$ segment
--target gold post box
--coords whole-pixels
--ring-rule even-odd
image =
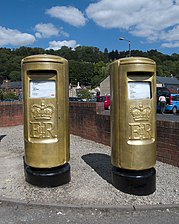
[[[44,187],[52,187],[61,185],[70,182],[70,171],[69,158],[70,154],[69,149],[69,143],[68,94],[68,62],[66,59],[56,56],[43,54],[45,55],[37,55],[29,56],[23,59],[21,64],[23,88],[24,118],[24,141],[25,147],[24,164],[24,168],[26,181],[34,185]]]
[[[156,188],[156,173],[154,168],[156,161],[156,63],[151,59],[139,57],[128,57],[113,62],[110,66],[111,94],[111,143],[112,149],[111,158],[113,167],[112,172],[112,180],[115,187],[127,193],[138,195],[147,195],[153,193]]]

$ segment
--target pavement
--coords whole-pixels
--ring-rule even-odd
[[[131,208],[122,206],[120,207],[88,207],[84,206],[80,207],[75,206],[47,204],[48,205],[26,203],[14,201],[0,201],[0,224],[23,224],[21,223],[29,224],[42,224],[56,223],[65,224],[69,223],[76,224],[115,224],[179,224],[179,208],[175,208],[168,206],[164,208],[158,207],[144,207],[136,208],[136,210],[131,210]]]
[[[71,179],[70,183],[54,188],[40,188],[29,184],[25,180],[23,169],[23,156],[24,152],[23,139],[23,126],[17,126],[9,128],[0,128],[0,135],[6,135],[0,143],[0,224],[23,223],[59,223],[63,224],[68,223],[94,223],[103,223],[144,224],[149,224],[153,223],[162,224],[175,224],[179,223],[179,191],[178,168],[170,165],[157,162],[156,166],[157,174],[157,191],[148,196],[137,196],[126,194],[113,187],[111,180],[110,147],[83,139],[77,136],[71,136],[71,157],[70,161],[71,169]]]

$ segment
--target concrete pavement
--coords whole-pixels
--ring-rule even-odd
[[[126,194],[114,188],[111,181],[110,147],[100,144],[75,136],[71,136],[71,158],[70,162],[72,179],[70,183],[65,185],[54,188],[39,188],[28,184],[25,180],[23,170],[23,156],[24,152],[23,145],[23,126],[18,126],[9,128],[0,128],[0,134],[7,134],[0,144],[0,224],[13,223],[56,223],[112,223],[124,223],[122,224],[139,223],[175,224],[179,223],[179,186],[178,173],[179,169],[170,165],[157,162],[156,166],[157,174],[157,188],[156,192],[148,196],[137,196]]]

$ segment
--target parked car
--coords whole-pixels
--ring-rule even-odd
[[[179,112],[179,94],[172,94],[171,93],[170,98],[169,104],[166,105],[165,111],[168,112],[172,112],[173,114],[177,113],[178,110]]]
[[[80,102],[84,101],[77,97],[69,97],[69,101],[71,101],[71,102],[73,101]]]
[[[110,96],[108,95],[104,96],[100,96],[99,101],[100,102],[104,102],[104,109],[108,109],[109,111],[110,107]]]

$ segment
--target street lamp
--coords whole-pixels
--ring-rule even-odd
[[[128,42],[129,46],[129,58],[131,55],[131,41],[126,39],[122,37],[120,37],[119,40],[123,40]]]

